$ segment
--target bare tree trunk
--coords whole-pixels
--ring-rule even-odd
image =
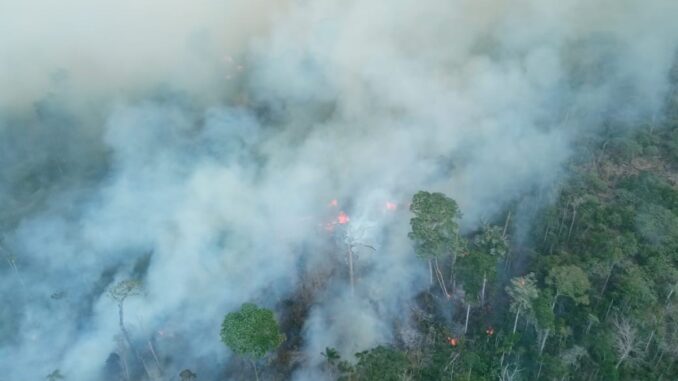
[[[428,261],[430,273],[430,281],[431,287],[433,284],[433,270],[432,261],[430,258]]]
[[[505,238],[507,233],[507,231],[511,217],[511,212],[509,209],[507,216],[504,227],[502,237]]]
[[[550,330],[548,327],[543,334],[543,336],[540,344],[539,355],[541,355],[545,346],[545,344],[550,332]]]
[[[443,292],[445,296],[445,297],[449,299],[450,297],[449,293],[447,291],[442,273],[439,268],[438,262],[436,257],[434,260],[434,266],[438,281]]]
[[[486,273],[484,273],[483,276],[483,281],[481,293],[481,306],[484,306],[485,291],[487,278],[486,277]]]
[[[519,315],[520,311],[520,309],[519,308],[516,312],[516,316],[515,317],[513,329],[512,333],[515,334],[516,332],[518,320]]]
[[[577,211],[577,206],[573,204],[573,211],[572,218],[568,233],[567,237],[569,241],[569,239],[571,235],[573,227],[575,222]]]
[[[554,311],[556,303],[557,303],[557,299],[559,296],[559,294],[557,290],[553,300],[551,308],[553,312]]]
[[[557,235],[558,235],[559,238],[562,231],[565,221],[566,216],[567,212],[566,214],[567,209],[564,209],[562,215],[561,220],[559,226]]]
[[[606,312],[605,316],[603,320],[607,320],[607,318],[611,309],[612,306],[614,302],[614,299],[612,299],[606,311]]]
[[[470,303],[467,303],[466,319],[465,320],[464,334],[466,334],[467,333],[470,309],[471,306]]]
[[[126,357],[126,353],[123,353],[120,357],[122,363],[124,375],[125,375],[125,380],[130,380],[129,367],[127,363]]]
[[[250,361],[252,365],[254,370],[255,376],[256,381],[259,381],[258,373],[256,365],[254,361],[255,360],[250,359]]]
[[[671,297],[674,292],[676,287],[674,286],[673,286],[670,291],[666,298],[665,303],[665,307],[669,307],[668,306],[671,300]]]
[[[149,340],[147,340],[149,347],[150,351],[152,354],[157,366],[160,373],[161,375],[163,372],[163,370],[158,357],[155,350],[154,351],[154,347],[151,341]]]
[[[349,246],[347,251],[349,271],[350,283],[351,294],[353,295],[354,293],[354,279],[353,258],[353,253],[352,249],[349,244]]]
[[[124,339],[130,350],[135,356],[142,364],[147,375],[150,379],[154,379],[149,370],[148,366],[143,358],[137,351],[134,347],[129,334],[124,324],[124,299],[122,299],[118,302],[119,322],[119,326],[123,335]]]
[[[655,333],[655,330],[652,330],[651,334],[648,340],[644,349],[644,352],[647,352],[652,341],[653,337]]]
[[[600,294],[602,297],[604,293],[608,284],[608,282],[611,276],[613,270],[615,266],[615,264],[612,264],[608,273],[602,289]]]

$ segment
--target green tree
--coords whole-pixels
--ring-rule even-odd
[[[588,292],[590,288],[590,283],[586,274],[580,267],[573,265],[565,265],[563,266],[557,266],[551,269],[546,280],[547,284],[555,288],[555,293],[551,308],[554,309],[558,298],[561,295],[570,297],[578,304],[589,304]]]
[[[459,256],[457,266],[457,273],[462,283],[465,294],[465,301],[467,305],[466,318],[464,333],[466,333],[468,328],[468,319],[470,312],[471,305],[478,301],[483,306],[485,302],[485,296],[488,283],[492,284],[496,278],[497,264],[508,252],[508,243],[500,227],[487,225],[483,227],[482,231],[473,240],[468,252]]]
[[[449,298],[443,276],[438,264],[438,259],[451,254],[454,260],[458,251],[462,245],[457,221],[461,216],[457,203],[452,199],[441,193],[431,193],[424,191],[419,191],[413,196],[410,210],[415,216],[410,220],[411,230],[408,236],[413,240],[417,256],[428,261],[431,274],[431,283],[433,283],[434,270],[443,293]]]
[[[513,329],[512,333],[516,333],[518,319],[521,312],[526,311],[532,311],[532,302],[538,297],[539,293],[536,284],[534,274],[531,273],[522,277],[516,277],[511,280],[511,285],[505,289],[511,298],[511,311],[515,313],[515,317]]]
[[[272,311],[268,309],[258,307],[257,305],[250,303],[246,303],[241,306],[240,310],[228,313],[223,320],[221,331],[221,341],[230,348],[237,354],[249,358],[254,369],[256,379],[258,380],[258,375],[255,360],[261,358],[267,353],[275,349],[284,341],[284,337],[281,333],[277,322]]]
[[[356,354],[358,361],[355,368],[357,379],[361,381],[399,381],[404,379],[407,374],[409,363],[407,358],[404,353],[395,349],[383,346],[379,346],[368,351],[361,352]]]

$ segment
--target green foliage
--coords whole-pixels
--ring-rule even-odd
[[[221,328],[221,336],[222,342],[238,354],[255,358],[261,358],[267,353],[275,349],[284,341],[284,337],[281,333],[272,311],[264,308],[260,308],[254,304],[247,303],[242,305],[239,311],[231,312],[226,315]]]
[[[405,378],[409,367],[409,363],[407,358],[404,353],[395,349],[383,346],[379,346],[368,351],[361,352],[356,354],[358,361],[355,368],[358,380],[363,381],[399,381]]]
[[[133,296],[140,295],[142,291],[142,286],[140,281],[132,279],[133,280],[125,280],[121,281],[111,288],[108,292],[109,296],[117,302],[121,303],[128,297]]]
[[[558,266],[551,269],[547,278],[546,279],[546,284],[553,286],[556,290],[556,296],[561,295],[567,296],[571,298],[578,304],[588,304],[589,302],[588,292],[591,286],[586,274],[580,267],[573,265],[567,265],[563,266]]]
[[[324,352],[321,353],[322,356],[325,357],[327,362],[331,365],[333,365],[340,360],[341,356],[335,348],[327,347]]]
[[[509,247],[508,242],[502,230],[499,226],[485,225],[480,233],[474,238],[473,243],[474,247],[477,251],[494,257],[503,258],[508,252]]]
[[[507,240],[503,235],[502,229],[496,226],[485,225],[479,234],[474,237],[470,250],[463,255],[459,256],[457,263],[457,274],[463,285],[464,290],[467,296],[467,302],[480,297],[484,286],[486,294],[496,279],[497,268],[497,264],[508,252],[509,245]]]
[[[511,279],[511,285],[505,289],[511,299],[511,310],[514,312],[529,310],[531,310],[533,301],[537,298],[539,294],[534,274],[531,273],[524,276]]]
[[[431,259],[454,253],[461,247],[457,220],[462,216],[455,201],[441,193],[432,193],[420,191],[413,196],[410,209],[414,216],[410,221],[411,229],[409,236],[415,243],[415,251],[420,258]]]

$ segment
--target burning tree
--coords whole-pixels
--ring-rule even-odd
[[[410,220],[411,230],[408,236],[414,241],[416,254],[421,258],[428,261],[431,275],[431,283],[433,283],[433,275],[435,270],[436,277],[445,296],[449,298],[444,279],[438,263],[438,259],[451,254],[454,261],[459,250],[462,245],[458,230],[458,225],[457,221],[461,215],[456,201],[441,193],[431,193],[424,191],[419,191],[413,196],[410,210],[415,216]]]

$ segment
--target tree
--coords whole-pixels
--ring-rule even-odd
[[[128,297],[140,295],[142,291],[142,286],[140,281],[132,279],[120,281],[108,291],[108,295],[117,303],[119,319],[119,327],[123,335],[124,341],[128,348],[133,351],[138,360],[140,360],[143,365],[145,371],[150,378],[152,378],[151,373],[143,357],[137,352],[132,343],[131,338],[124,322],[124,302]],[[124,354],[122,358],[124,365],[126,362]],[[127,378],[129,378],[129,374],[126,374]],[[125,364],[125,370],[127,367]]]
[[[554,309],[558,298],[561,295],[570,297],[578,304],[589,304],[588,292],[590,288],[590,283],[586,274],[582,269],[574,265],[565,265],[552,268],[546,280],[547,284],[554,287],[556,292],[552,304],[552,309]]]
[[[284,337],[281,333],[277,322],[272,311],[264,308],[260,308],[256,305],[251,303],[246,303],[241,306],[240,310],[228,313],[224,319],[220,333],[222,342],[230,348],[237,354],[249,358],[254,369],[256,379],[258,380],[258,375],[255,360],[261,358],[267,353],[275,349],[284,341]]]
[[[414,241],[416,255],[428,261],[431,274],[431,283],[433,283],[433,273],[435,268],[436,277],[444,294],[449,298],[442,273],[438,265],[438,258],[448,255],[453,255],[453,262],[461,246],[461,239],[459,235],[457,220],[462,216],[455,201],[441,193],[431,193],[424,191],[419,191],[413,196],[410,210],[415,216],[410,220],[411,230],[408,236]]]
[[[130,338],[127,330],[124,324],[124,301],[129,297],[139,295],[142,289],[140,281],[134,280],[125,280],[118,283],[108,291],[108,295],[117,303],[119,316],[119,326],[127,342],[131,346]]]
[[[483,227],[481,233],[476,236],[473,241],[469,251],[463,254],[458,257],[457,274],[462,282],[465,295],[465,300],[467,309],[464,333],[466,333],[468,328],[468,319],[470,312],[471,305],[478,301],[484,306],[485,300],[485,296],[488,282],[492,283],[496,276],[498,261],[505,256],[508,251],[508,243],[500,227],[487,225]]]
[[[379,346],[368,351],[361,352],[356,354],[358,361],[355,368],[358,380],[365,381],[399,381],[403,379],[407,372],[409,365],[408,359],[403,352],[384,346]]]
[[[62,380],[65,378],[64,377],[58,368],[54,370],[50,374],[46,376],[46,379],[49,381],[53,381]]]
[[[367,242],[367,231],[373,227],[369,224],[353,223],[348,225],[345,231],[344,240],[347,250],[346,258],[349,269],[349,276],[351,293],[354,293],[355,288],[354,265],[354,261],[356,257],[356,252],[362,248],[371,250],[372,252],[376,251],[375,247]]]
[[[639,344],[640,346],[637,330],[633,327],[628,319],[617,317],[613,322],[614,330],[614,347],[619,359],[615,366],[617,368],[634,353],[639,350]]]
[[[197,379],[197,374],[193,373],[190,369],[183,369],[179,374],[181,381],[193,381]]]
[[[515,333],[517,328],[517,324],[519,316],[522,311],[530,311],[532,308],[532,303],[539,295],[534,275],[535,274],[531,273],[522,277],[516,277],[511,280],[511,285],[505,289],[511,298],[511,311],[515,313],[514,327],[512,332]]]
[[[545,346],[547,340],[551,332],[555,327],[555,317],[553,311],[549,305],[548,294],[541,292],[532,304],[533,311],[534,325],[538,335],[539,354],[541,355]]]

